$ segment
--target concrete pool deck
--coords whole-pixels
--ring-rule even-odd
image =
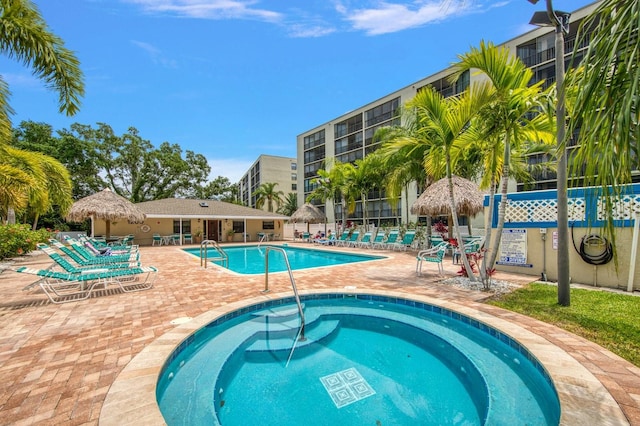
[[[154,398],[154,380],[166,354],[193,329],[217,315],[253,300],[292,294],[287,274],[270,274],[270,293],[264,296],[264,276],[239,276],[214,267],[201,269],[198,260],[176,247],[143,247],[140,254],[144,265],[156,265],[160,270],[154,289],[136,293],[110,291],[87,300],[61,305],[50,304],[37,286],[23,291],[36,277],[5,271],[0,274],[0,424],[27,425],[78,425],[115,424],[158,425],[158,419],[147,404]],[[427,300],[472,315],[500,328],[529,347],[550,372],[562,397],[563,424],[572,424],[587,417],[591,424],[640,425],[640,369],[591,342],[550,325],[482,303],[487,293],[465,290],[442,283],[434,265],[426,265],[422,277],[415,276],[415,253],[370,251],[391,256],[384,260],[293,272],[300,292],[345,291],[345,285],[358,287],[352,291],[373,292]],[[20,264],[46,267],[50,262],[46,255],[27,256]],[[500,274],[499,278],[522,284],[532,281],[537,277]],[[454,276],[458,268],[445,259],[446,276]],[[186,324],[175,325],[185,318],[194,318]]]

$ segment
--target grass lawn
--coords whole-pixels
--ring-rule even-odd
[[[640,367],[640,297],[608,292],[571,288],[571,303],[568,308],[557,305],[557,288],[551,285],[534,283],[493,300],[488,303],[538,319],[557,326],[594,342]]]

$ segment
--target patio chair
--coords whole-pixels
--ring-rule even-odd
[[[374,239],[365,247],[369,248],[373,248],[372,249],[377,247],[382,248],[382,247],[384,243],[385,234],[382,230],[382,232],[379,231],[376,235]]]
[[[386,240],[382,245],[381,247],[387,249],[392,249],[397,240],[397,239],[399,235],[399,231],[397,230],[391,230]]]
[[[341,235],[336,241],[335,245],[338,246],[345,242],[349,236],[349,231],[343,231]]]
[[[354,230],[349,237],[343,241],[337,243],[337,245],[340,245],[344,247],[349,247],[352,245],[356,246],[355,245],[355,244],[358,240],[360,233],[358,230]]]
[[[415,230],[410,230],[406,231],[401,241],[395,243],[391,245],[391,247],[394,251],[396,249],[406,251],[413,243],[414,238],[415,240]]]
[[[172,234],[170,240],[171,244],[176,245],[180,245],[180,235],[178,234]]]
[[[97,262],[101,261],[105,263],[112,263],[121,262],[119,263],[131,262],[139,260],[139,253],[135,251],[121,253],[111,251],[110,254],[102,254],[99,252],[87,241],[84,245],[72,239],[67,239],[72,249],[76,251],[79,255],[88,260]]]
[[[372,232],[368,231],[367,230],[360,240],[354,243],[353,244],[354,247],[364,247],[368,245],[371,242]]]
[[[151,288],[157,276],[157,269],[153,266],[114,270],[100,269],[87,270],[80,273],[71,273],[30,268],[24,266],[4,268],[20,273],[32,274],[42,278],[39,284],[51,302],[57,304],[65,303],[88,299],[94,290],[100,287],[106,290],[108,285],[112,284],[117,286],[124,292],[132,292],[145,290]],[[145,275],[144,281],[140,279],[140,275]]]
[[[152,246],[159,245],[157,246],[161,246],[163,242],[163,240],[160,234],[153,234],[152,239]]]
[[[191,244],[193,243],[192,236],[190,233],[185,233],[187,234],[183,234],[183,241],[186,245],[187,241],[190,245]]]
[[[45,244],[40,243],[37,246],[40,250],[47,254],[56,264],[67,272],[74,273],[80,273],[86,270],[99,268],[114,269],[128,268],[137,266],[141,266],[139,262],[131,262],[121,263],[111,262],[109,263],[105,262],[89,264],[82,264],[78,263],[79,267],[74,265],[50,247]],[[73,257],[69,256],[75,261],[74,257],[82,262],[82,258],[72,251],[65,247],[69,252],[73,254]]]
[[[463,251],[468,258],[471,255],[480,251],[484,245],[484,237],[480,238],[467,238],[464,244],[462,252],[458,247],[453,247],[452,252],[452,260],[455,264],[459,263],[460,258]],[[463,237],[463,241],[465,240]]]
[[[417,256],[416,273],[419,276],[421,276],[422,268],[424,262],[436,263],[438,266],[439,275],[443,275],[444,272],[443,263],[444,256],[449,245],[447,242],[442,242],[436,246],[429,249],[423,250],[419,252]]]

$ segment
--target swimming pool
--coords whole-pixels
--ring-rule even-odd
[[[541,425],[558,424],[560,413],[558,397],[547,372],[529,351],[507,335],[478,321],[444,308],[410,300],[383,296],[336,294],[303,296],[307,321],[306,340],[293,346],[299,321],[291,297],[257,304],[229,313],[196,332],[175,350],[164,366],[157,384],[156,397],[167,424],[293,424],[307,424],[311,418],[315,424],[402,424],[522,424]]]
[[[383,256],[368,255],[316,249],[309,249],[282,245],[276,246],[285,250],[292,270],[329,266],[383,259]],[[239,246],[222,247],[229,257],[229,269],[239,274],[265,274],[265,254],[267,245],[243,245]],[[280,252],[273,250],[269,252],[269,272],[279,272],[286,271],[286,266],[284,258]],[[191,248],[184,251],[199,257],[200,253],[200,248]],[[217,252],[212,248],[208,248],[208,258],[218,257]],[[220,265],[222,262],[212,262]]]

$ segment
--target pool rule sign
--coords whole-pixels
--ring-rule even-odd
[[[527,229],[503,229],[502,234],[498,264],[502,265],[528,267],[532,267],[532,265],[527,263]]]

